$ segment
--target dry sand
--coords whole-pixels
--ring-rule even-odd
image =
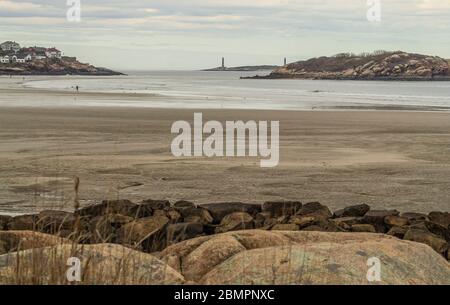
[[[27,108],[1,107],[0,115],[0,213],[26,213],[48,208],[71,209],[73,198],[73,176],[81,178],[80,196],[84,205],[104,199],[126,198],[137,201],[148,198],[178,200],[190,200],[200,203],[227,201],[262,202],[267,200],[292,199],[304,201],[318,201],[333,208],[359,203],[367,203],[376,208],[390,208],[405,211],[428,212],[432,210],[450,211],[450,113],[426,112],[362,112],[340,111],[330,112],[211,110],[201,110],[205,120],[279,120],[281,129],[280,165],[275,168],[259,168],[259,158],[176,158],[171,155],[170,144],[174,136],[170,132],[171,124],[177,120],[192,120],[194,110],[177,110],[126,108]]]

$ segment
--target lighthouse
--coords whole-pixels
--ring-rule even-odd
[[[284,58],[284,66],[288,65],[287,64],[287,60],[288,59]]]
[[[221,65],[223,71],[224,69],[225,71],[225,59],[226,58],[222,57],[222,67]]]

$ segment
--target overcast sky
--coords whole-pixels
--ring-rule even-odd
[[[381,22],[369,22],[366,17],[368,6],[365,0],[82,0],[81,23],[68,22],[66,18],[66,0],[0,0],[0,40],[15,40],[24,45],[57,46],[67,55],[78,56],[80,60],[100,66],[123,70],[174,69],[197,69],[219,66],[221,56],[226,57],[227,66],[262,64],[281,64],[285,56],[289,62],[321,55],[330,55],[342,52],[358,52],[382,49],[416,52],[450,58],[450,0],[381,0],[382,8]]]

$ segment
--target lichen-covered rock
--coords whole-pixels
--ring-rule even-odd
[[[82,281],[77,283],[83,285],[104,285],[109,284],[142,285],[181,284],[185,282],[183,276],[152,255],[132,250],[119,245],[105,244],[97,245],[60,245],[52,247],[29,250],[7,254],[0,256],[0,284],[31,284],[35,285],[64,284],[69,284],[66,274],[68,269],[68,259],[72,257],[80,259],[81,265]]]
[[[424,245],[407,243],[397,240],[382,240],[374,238],[363,242],[342,244],[338,243],[322,243],[265,248],[241,252],[235,255],[216,267],[202,278],[201,283],[209,285],[288,285],[311,284],[338,285],[383,284],[395,285],[422,284],[450,284],[450,266],[443,258]],[[379,258],[381,263],[381,281],[374,283],[367,280],[368,260],[372,257]]]
[[[351,226],[351,231],[354,232],[361,232],[372,233],[376,233],[376,230],[374,226],[369,224],[355,224]]]
[[[308,215],[322,216],[324,218],[331,218],[332,214],[328,207],[327,207],[323,205],[318,202],[311,202],[304,205],[303,206],[297,213],[297,215],[303,216]]]
[[[271,229],[271,230],[276,231],[297,231],[299,230],[299,226],[295,224],[291,223],[287,224],[280,224],[274,225]]]
[[[237,212],[244,212],[249,214],[254,217],[257,213],[261,212],[261,205],[236,202],[229,202],[225,203],[217,203],[205,204],[200,206],[207,209],[211,214],[214,220],[214,223],[220,223],[225,216]]]
[[[132,217],[135,217],[136,211],[136,204],[128,200],[123,199],[121,200],[106,200],[102,201],[102,203],[82,208],[75,212],[75,214],[84,217],[88,217],[92,218],[108,214],[119,214]]]
[[[406,233],[404,237],[405,240],[408,240],[429,245],[432,248],[437,252],[444,255],[448,249],[448,245],[446,241],[438,236],[430,232],[423,230],[414,228],[410,228]]]
[[[231,231],[243,230],[248,229],[253,229],[254,227],[254,221],[253,217],[249,214],[244,212],[236,212],[225,216],[222,220],[220,224],[221,225],[216,228],[216,233],[223,233]]]
[[[270,213],[271,217],[278,217],[288,215],[295,215],[302,207],[302,203],[298,201],[275,201],[273,202],[265,202],[262,206],[262,212],[266,212]]]
[[[61,244],[70,243],[70,241],[65,239],[61,238],[55,236],[37,232],[27,231],[0,231],[0,255],[11,252],[14,252],[20,250],[25,250],[37,248],[48,247],[57,245]]]
[[[180,210],[182,218],[183,218],[184,222],[197,222],[202,224],[205,225],[213,223],[214,219],[213,218],[208,210],[200,207],[190,207],[192,208],[187,208]]]
[[[203,224],[199,223],[178,223],[174,224],[169,224],[166,228],[165,239],[166,245],[164,246],[169,246],[183,241],[197,237],[204,234],[203,228],[204,228]]]
[[[428,216],[431,222],[433,222],[442,226],[446,228],[450,228],[450,213],[446,212],[431,212]]]
[[[335,218],[352,217],[361,217],[365,215],[370,209],[370,208],[371,207],[366,204],[359,204],[361,205],[357,205],[346,207],[346,208],[335,211],[334,216]]]
[[[450,264],[426,245],[404,241],[386,235],[362,233],[324,233],[320,232],[248,230],[244,231],[230,232],[218,235],[202,237],[183,242],[167,248],[159,254],[160,258],[185,276],[186,280],[191,280],[206,284],[367,284],[368,258],[379,257],[382,265],[382,284],[450,284]]]
[[[128,245],[139,248],[147,252],[152,252],[161,250],[165,246],[164,237],[164,228],[169,223],[169,219],[164,216],[152,216],[150,217],[138,219],[124,225],[117,230],[117,243],[124,245]]]

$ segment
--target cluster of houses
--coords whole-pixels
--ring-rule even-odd
[[[61,59],[62,55],[62,52],[55,48],[33,47],[29,47],[23,48],[16,42],[11,41],[7,41],[0,44],[0,64],[19,63],[24,63],[35,60],[40,60],[50,58],[50,59],[54,58]]]

